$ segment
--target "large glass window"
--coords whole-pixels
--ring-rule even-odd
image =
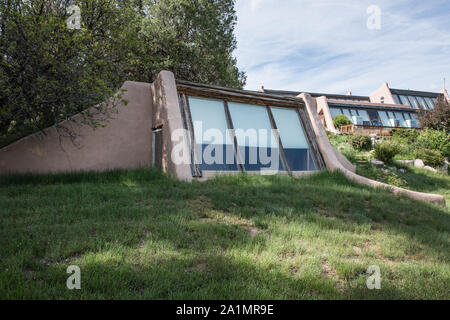
[[[383,126],[387,126],[387,127],[391,126],[391,123],[385,111],[378,111],[379,116]]]
[[[336,116],[342,114],[341,109],[339,108],[335,108],[331,107],[330,110],[331,115],[334,120],[335,115]]]
[[[271,109],[280,137],[288,165],[291,171],[296,171],[315,170],[315,166],[310,153],[310,149],[301,123],[296,111],[292,109],[280,108],[272,107]]]
[[[401,104],[400,100],[399,99],[398,95],[394,94],[393,97],[396,104]]]
[[[274,135],[266,107],[239,103],[230,102],[228,105],[234,127],[241,158],[245,171],[271,170],[270,171],[284,170],[281,159],[277,140]]]
[[[419,107],[419,106],[415,98],[416,97],[410,96],[408,96],[409,102],[410,100],[410,104],[414,109],[418,109]]]
[[[400,95],[401,104],[406,105],[410,105],[409,101],[406,96]]]
[[[363,120],[363,124],[368,125],[370,125],[370,118],[366,110],[360,110],[358,111],[360,116],[361,116]]]
[[[399,126],[402,127],[406,127],[406,123],[403,117],[401,112],[397,112],[393,113],[395,114],[395,119],[399,121]]]
[[[209,170],[216,171],[237,171],[238,169],[234,151],[233,141],[227,129],[228,129],[223,101],[204,99],[189,97],[189,102],[191,115],[194,128],[194,133],[197,155],[197,161],[200,162],[200,169],[205,171]]]
[[[343,109],[344,115],[353,123],[352,115],[351,114],[349,110],[350,109]]]
[[[430,99],[432,98],[426,97],[424,98],[428,105],[429,109],[433,109],[434,107],[433,101]]]
[[[416,97],[419,103],[419,105],[423,108],[421,109],[426,109],[424,110],[428,109],[428,107],[423,97]]]

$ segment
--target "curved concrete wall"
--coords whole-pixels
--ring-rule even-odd
[[[306,109],[310,119],[312,128],[315,132],[317,143],[326,165],[328,169],[332,171],[339,170],[351,180],[356,182],[374,187],[386,188],[395,194],[402,194],[416,200],[420,200],[429,202],[444,206],[446,205],[444,197],[442,195],[422,193],[409,190],[393,186],[369,179],[358,175],[348,169],[340,162],[329,141],[320,119],[318,115],[316,107],[311,96],[304,93],[298,96],[304,100],[306,107]]]
[[[105,128],[99,128],[95,130],[88,126],[77,126],[69,122],[61,123],[73,128],[80,136],[76,141],[78,146],[74,145],[69,138],[61,137],[54,125],[44,130],[44,134],[38,133],[28,136],[0,149],[0,173],[19,172],[33,172],[38,173],[86,170],[100,170],[121,168],[126,169],[137,168],[143,166],[152,166],[152,101],[151,84],[126,81],[122,88],[126,90],[124,94],[124,99],[128,100],[128,105],[118,107],[118,111],[108,123]]]

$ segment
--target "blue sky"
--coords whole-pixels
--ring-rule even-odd
[[[265,88],[301,91],[336,93],[344,94],[351,90],[354,95],[367,95],[381,86],[382,82],[388,82],[391,88],[399,88],[440,92],[443,86],[443,76],[447,79],[447,90],[450,85],[450,0],[429,0],[425,1],[409,0],[346,0],[236,0],[236,7],[238,19],[236,31],[238,46],[234,54],[237,58],[239,68],[248,74],[246,89],[255,90],[264,84]],[[375,5],[381,9],[381,28],[372,30],[367,27],[368,14],[367,7]]]

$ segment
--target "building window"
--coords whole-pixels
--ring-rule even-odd
[[[410,105],[415,109],[419,109],[419,107],[418,103],[415,98],[414,96],[408,96],[409,102],[410,100]]]
[[[210,171],[239,171],[236,160],[233,141],[227,124],[224,102],[220,100],[205,99],[189,97],[189,105],[193,124],[196,149],[196,158],[201,170]]]
[[[266,107],[239,103],[230,102],[228,105],[236,136],[240,156],[246,171],[272,170],[286,170],[283,166],[281,159],[278,142],[272,130],[271,124]]]
[[[434,108],[434,104],[431,98],[427,97],[424,98],[428,105],[429,109],[433,109]]]
[[[381,121],[382,125],[387,127],[391,126],[391,124],[386,112],[384,111],[378,111],[379,117]]]
[[[296,171],[315,170],[316,168],[314,162],[310,153],[310,149],[299,117],[295,109],[278,108],[272,107],[271,111],[279,132],[280,138],[288,165],[291,171]]]
[[[380,99],[380,101],[383,105],[385,103],[385,99],[383,95]]]
[[[333,107],[329,108],[330,110],[330,112],[331,114],[333,120],[335,116],[342,114],[341,109],[339,108],[331,108]]]
[[[406,96],[400,95],[401,104],[405,105],[410,106],[410,105],[409,101]]]
[[[400,100],[399,99],[398,95],[394,94],[393,97],[396,104],[401,104]]]

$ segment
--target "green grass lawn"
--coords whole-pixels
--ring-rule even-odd
[[[449,210],[430,204],[396,197],[382,190],[375,190],[350,182],[340,174],[323,172],[307,178],[244,176],[218,178],[204,183],[188,183],[176,181],[156,171],[144,169],[135,171],[121,171],[52,175],[17,175],[0,177],[0,299],[302,299],[449,299],[450,267],[449,237],[450,225]],[[367,290],[367,267],[377,264],[381,269],[381,290]],[[81,290],[67,290],[68,265],[78,265],[81,269]]]

